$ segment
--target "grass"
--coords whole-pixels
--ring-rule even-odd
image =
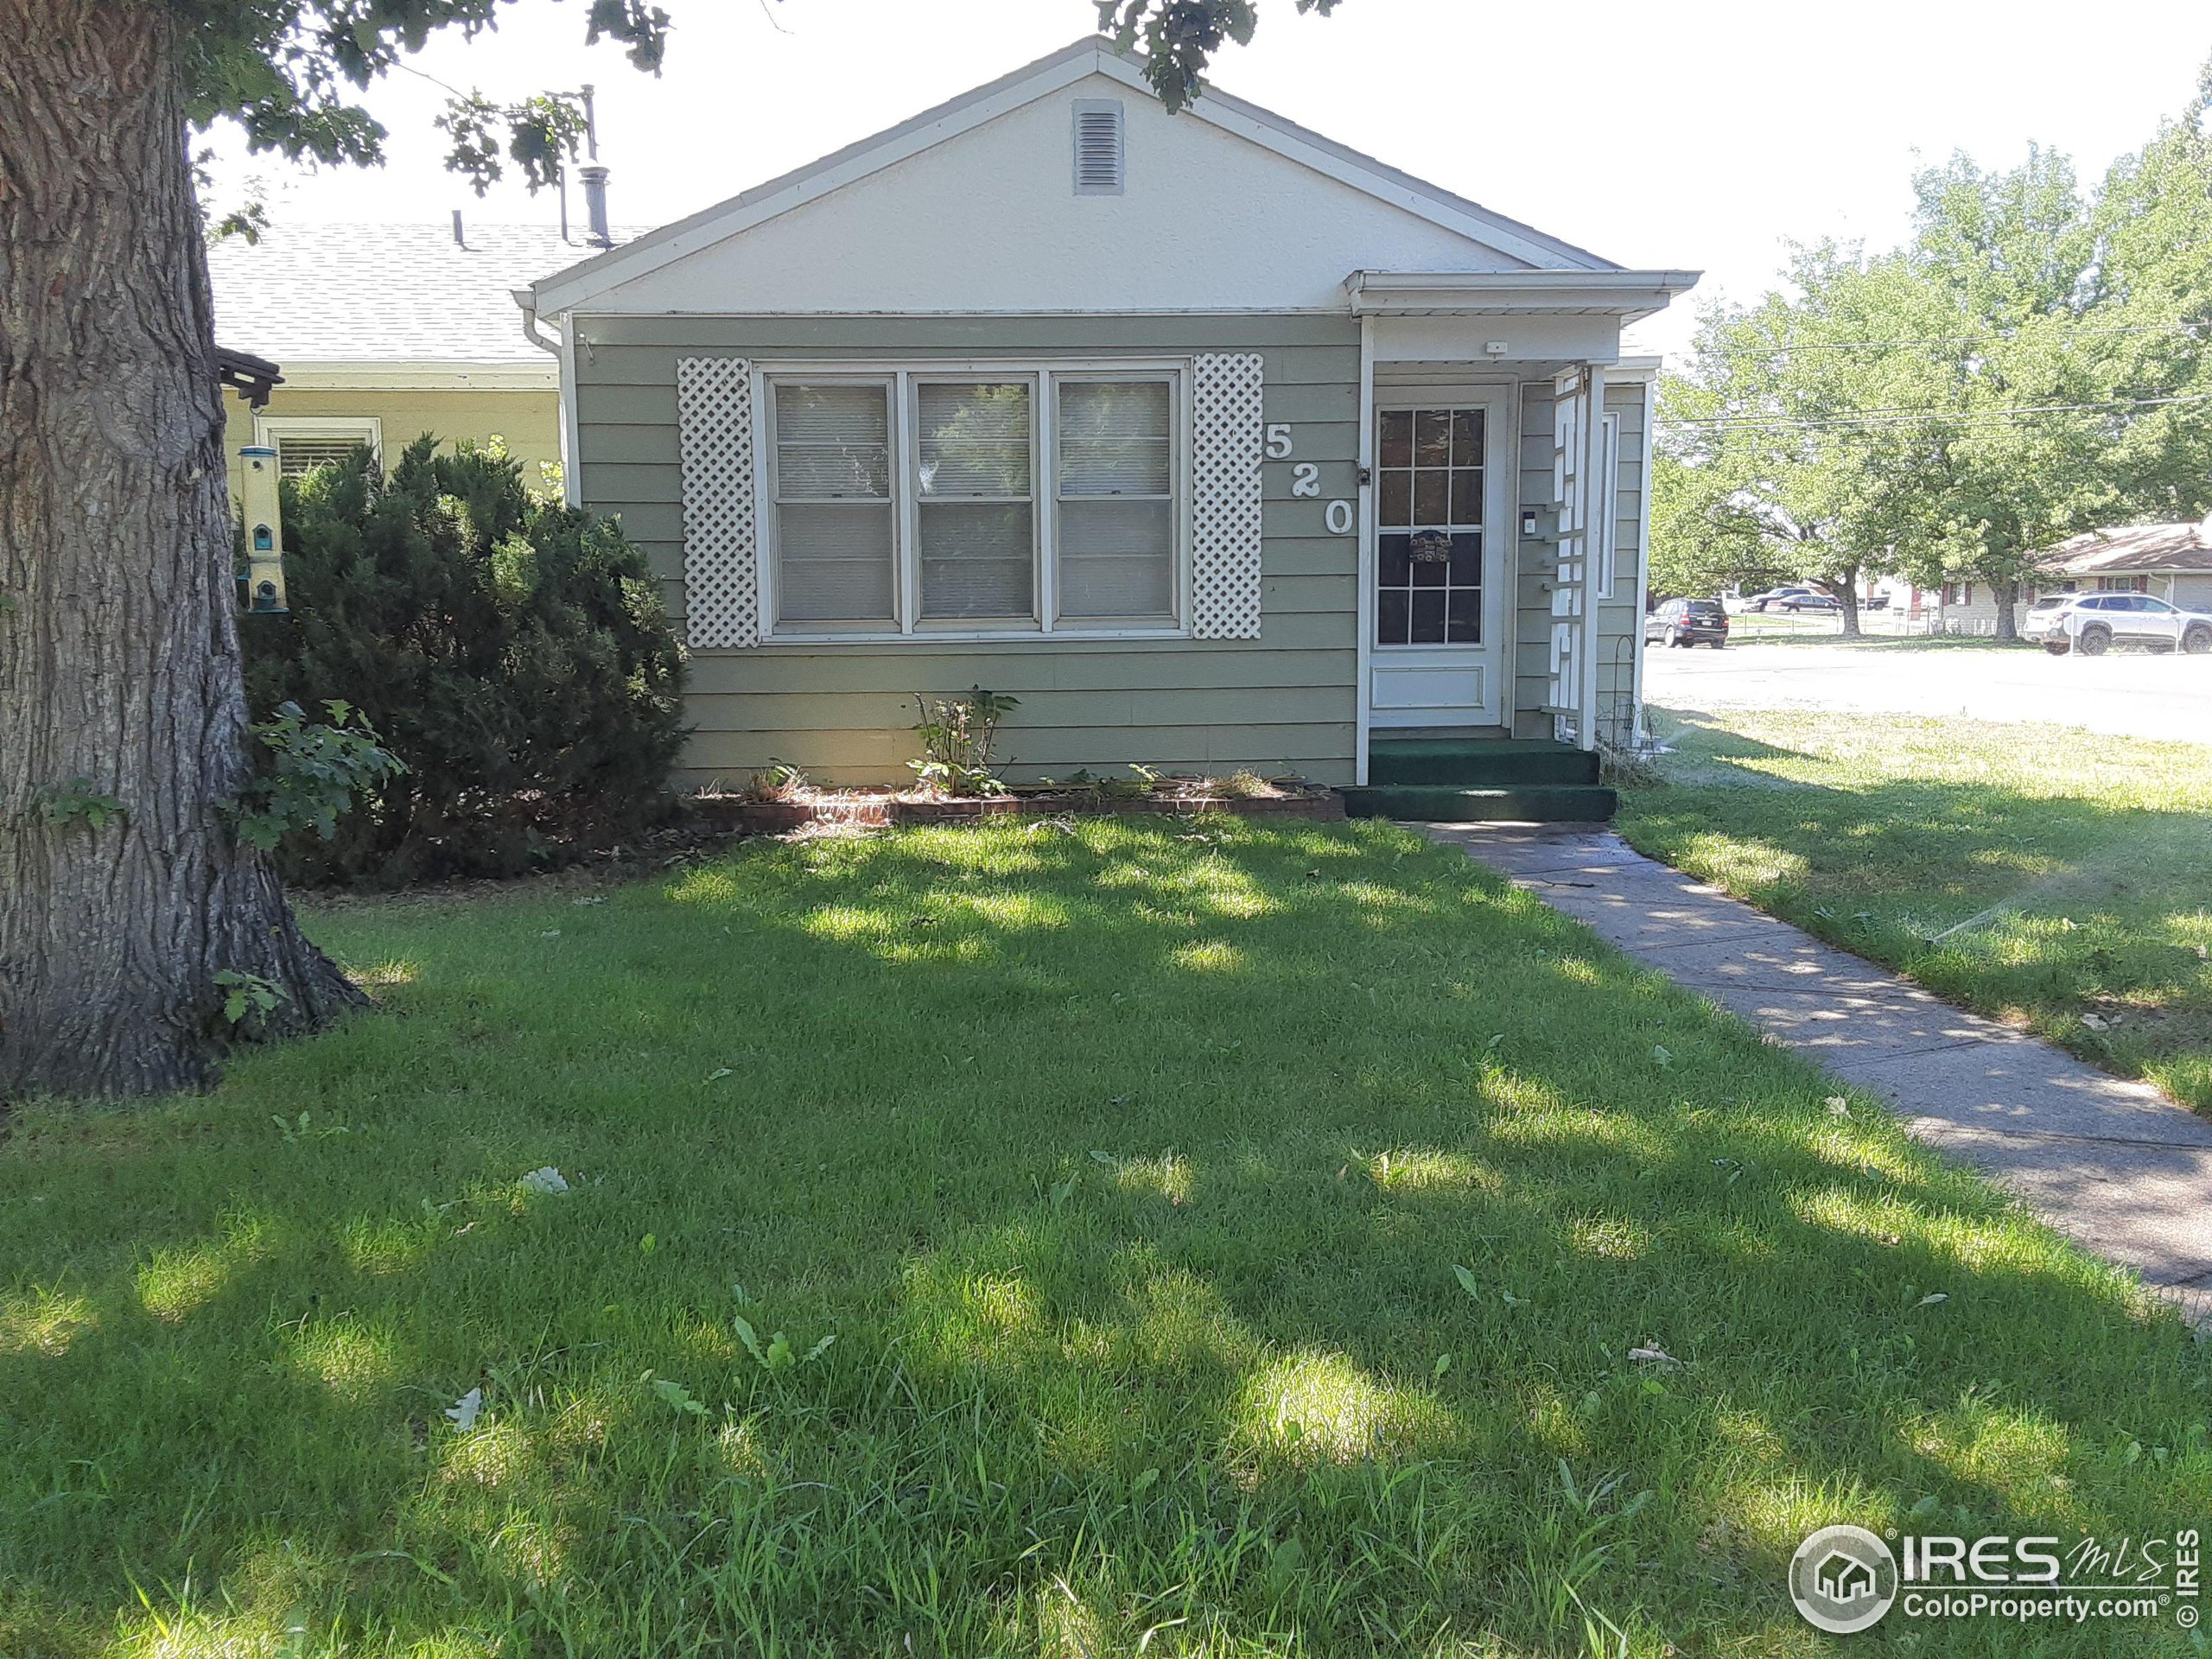
[[[2177,1100],[2212,1111],[2212,747],[2102,735],[2056,728],[1881,715],[1735,710],[1679,723],[1660,769],[1668,785],[1625,796],[1620,829],[1635,845],[1832,941],[1906,973],[1940,995],[2019,1024],[2100,1065],[2153,1081]]]
[[[1464,859],[1395,829],[1091,820],[754,847],[621,889],[354,905],[310,918],[382,1005],[323,1039],[242,1058],[219,1092],[145,1110],[22,1109],[0,1156],[0,1654],[44,1656],[1312,1655],[1809,1655],[1829,1650],[1784,1598],[1783,1564],[1815,1524],[2165,1536],[2212,1504],[2205,1356],[2172,1313],[1906,1141],[1885,1115],[1599,944]],[[1855,1644],[1867,1653],[2107,1654],[2119,1632],[1891,1620]],[[2129,1652],[2191,1652],[2171,1628],[2127,1630]],[[569,1190],[545,1194],[520,1178],[548,1166]]]

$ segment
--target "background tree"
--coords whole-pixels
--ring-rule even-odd
[[[378,163],[385,134],[359,96],[442,29],[479,37],[507,14],[512,0],[0,0],[0,1100],[34,1092],[139,1094],[206,1080],[224,1039],[219,974],[251,975],[279,994],[268,1034],[312,1028],[357,999],[344,976],[299,932],[269,862],[237,836],[234,804],[248,779],[220,404],[190,135],[223,118],[238,124],[252,149],[328,164]],[[1171,107],[1194,96],[1209,54],[1253,29],[1249,0],[1129,0],[1102,18],[1158,55],[1148,73]],[[481,181],[512,163],[533,183],[555,176],[574,137],[572,112],[556,97],[505,109],[466,98],[449,113],[454,167]],[[587,40],[618,42],[640,70],[657,70],[669,39],[669,15],[646,0],[579,0]]]
[[[1916,176],[1913,235],[1903,247],[1878,257],[1827,243],[1794,251],[1788,286],[1749,306],[1708,313],[1685,372],[1662,390],[1662,466],[1655,472],[1654,566],[1757,580],[1780,568],[1836,587],[1852,633],[1857,581],[1889,568],[1928,588],[1953,581],[1986,583],[1997,601],[1997,635],[2015,638],[2018,605],[2048,548],[2083,529],[2134,518],[2199,517],[2212,498],[2212,144],[2206,137],[2209,78],[2189,108],[2085,197],[2064,157],[2035,149],[2012,170],[1985,171],[1963,156]],[[1760,529],[1756,547],[1740,533],[1746,516]]]

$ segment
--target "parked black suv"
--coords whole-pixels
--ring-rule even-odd
[[[1669,646],[1691,647],[1704,642],[1719,649],[1726,645],[1731,624],[1719,600],[1677,598],[1665,601],[1645,616],[1643,638],[1647,645],[1662,640]]]

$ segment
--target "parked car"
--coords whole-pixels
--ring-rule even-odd
[[[2083,656],[2100,656],[2117,644],[2137,645],[2156,651],[2180,650],[2196,655],[2212,651],[2212,613],[2184,611],[2160,599],[2138,593],[2098,593],[2054,596],[2036,601],[2023,622],[2023,634],[2031,640],[2038,639],[2055,655],[2078,649]]]
[[[1720,600],[1680,598],[1665,601],[1645,616],[1643,636],[1646,645],[1662,641],[1668,646],[1689,648],[1701,643],[1721,648],[1726,645],[1731,625]]]
[[[1807,611],[1835,612],[1840,609],[1840,602],[1831,595],[1801,584],[1787,584],[1745,599],[1743,602],[1743,610],[1758,613],[1775,612],[1795,613]]]

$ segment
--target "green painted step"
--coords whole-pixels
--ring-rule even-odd
[[[1460,787],[1434,785],[1396,785],[1350,788],[1342,791],[1349,817],[1441,822],[1502,822],[1592,823],[1611,820],[1618,808],[1618,794],[1611,787],[1593,785],[1531,784],[1511,787]]]
[[[1598,755],[1564,744],[1540,740],[1378,739],[1370,742],[1370,785],[1445,785],[1481,788],[1501,788],[1530,785],[1595,785],[1599,779]]]

